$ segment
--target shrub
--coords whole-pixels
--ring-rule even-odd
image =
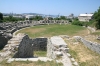
[[[82,22],[78,21],[73,21],[72,24],[73,25],[83,26]]]

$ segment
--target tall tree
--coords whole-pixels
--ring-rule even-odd
[[[96,25],[95,25],[97,29],[100,29],[100,6],[99,9],[96,11],[95,12],[93,16],[93,20],[94,18],[96,22]]]
[[[60,16],[60,19],[65,20],[66,20],[66,17],[64,16]]]
[[[0,22],[4,21],[3,20],[3,15],[4,14],[0,13]]]

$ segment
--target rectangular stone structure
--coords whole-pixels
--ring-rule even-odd
[[[19,36],[21,40],[21,36],[22,38],[22,39],[19,45],[17,53],[14,55],[14,58],[28,58],[33,57],[33,48],[32,39],[29,38],[28,35],[22,34],[23,35]]]

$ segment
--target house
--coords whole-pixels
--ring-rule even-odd
[[[28,19],[33,18],[35,16],[33,15],[26,15],[25,18]]]
[[[66,17],[69,19],[73,19],[74,18],[74,14],[70,14],[70,15]]]
[[[14,18],[23,18],[23,16],[19,15],[13,15]]]
[[[93,14],[80,14],[78,17],[79,21],[88,22],[92,19]]]

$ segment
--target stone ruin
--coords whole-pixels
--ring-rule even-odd
[[[33,57],[34,53],[33,55],[33,48],[32,39],[29,38],[28,35],[22,34],[17,34],[17,36],[15,36],[11,39],[9,40],[7,45],[6,45],[0,53],[0,60],[2,60],[7,59],[12,57],[17,58],[24,58]]]
[[[8,59],[7,63],[11,63],[13,61],[28,61],[26,60],[31,61],[39,61],[37,60],[46,61],[44,62],[49,61],[56,60],[57,63],[61,62],[61,64],[62,62],[64,66],[72,66],[73,64],[77,66],[78,66],[77,62],[75,62],[75,61],[68,52],[69,52],[69,49],[67,45],[64,41],[60,36],[56,36],[49,38],[40,38],[30,39],[28,36],[28,35],[21,33],[20,33],[15,36],[13,36],[13,38],[9,40],[7,45],[5,45],[5,46],[1,52],[0,53],[0,61],[3,61],[4,59]],[[34,51],[38,51],[39,50],[47,51],[47,57],[34,57]],[[61,59],[56,59],[59,57],[61,57]],[[73,61],[71,60],[72,58],[73,60]]]
[[[56,56],[60,56],[58,55],[62,56],[64,51],[66,54],[69,50],[69,48],[67,48],[67,44],[65,43],[61,37],[55,36],[53,37],[51,37],[48,42],[47,47],[48,47],[47,50],[47,55],[49,58],[53,58],[54,59],[58,57]]]
[[[33,45],[34,43],[33,49],[34,47],[34,51],[47,51],[47,45],[48,39],[46,38],[40,37],[42,38],[36,38],[32,40]]]
[[[47,25],[52,24],[66,24],[70,23],[66,20],[42,20],[38,21],[24,21],[12,22],[4,23],[0,23],[0,42],[1,40],[0,45],[0,49],[4,49],[2,48],[7,44],[8,40],[9,40],[13,37],[13,33],[18,30],[23,28],[33,26],[40,25],[49,24]],[[4,40],[3,41],[3,39],[4,39]]]
[[[17,58],[26,58],[33,57],[33,48],[32,39],[29,38],[28,35],[22,34],[18,34],[19,39],[20,37],[20,41],[19,45],[18,50],[14,56],[12,57]]]
[[[87,47],[93,51],[95,51],[95,52],[100,54],[100,44],[96,43],[86,40],[83,38],[79,36],[74,36],[74,39],[79,42],[81,42]]]

